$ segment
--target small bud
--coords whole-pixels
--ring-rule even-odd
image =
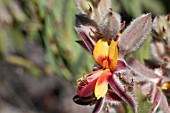
[[[84,0],[76,0],[75,3],[76,1],[76,5],[77,9],[81,12],[80,13],[88,15],[91,13],[92,13],[92,8],[93,10],[92,3],[90,1]]]
[[[154,56],[154,57],[163,62],[169,62],[170,60],[168,59],[170,59],[168,54],[170,51],[169,52],[170,44],[170,21],[169,23],[170,19],[170,15],[165,15],[167,16],[159,16],[154,18],[153,25],[153,31],[152,29],[153,33],[152,31],[153,40],[151,44],[152,48],[150,49],[153,51],[151,51]]]
[[[154,18],[153,25],[153,31],[155,32],[152,33],[153,37],[157,39],[162,40],[162,39],[167,41],[168,39],[169,36],[170,38],[170,21],[169,23],[170,19],[170,15],[165,15],[167,16],[159,16]]]
[[[120,15],[117,14],[117,13],[110,11],[102,18],[100,25],[98,26],[100,26],[100,30],[102,34],[106,37],[111,39],[115,39],[118,34],[120,30],[120,25],[121,27],[120,22]]]

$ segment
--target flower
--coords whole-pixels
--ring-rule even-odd
[[[142,15],[133,21],[129,27],[127,27],[121,34],[120,31],[124,26],[124,22],[120,23],[121,20],[119,14],[112,11],[111,7],[110,0],[100,0],[97,2],[93,3],[93,0],[88,1],[76,0],[76,4],[80,14],[76,16],[76,20],[77,26],[75,29],[82,39],[82,40],[77,41],[81,46],[91,53],[98,66],[94,66],[95,70],[92,72],[83,76],[83,77],[78,80],[77,95],[73,99],[77,104],[86,105],[90,105],[95,104],[95,109],[94,107],[93,113],[99,112],[105,103],[114,103],[118,102],[123,101],[127,102],[133,109],[135,113],[137,113],[137,103],[135,99],[133,91],[134,87],[134,83],[133,80],[134,76],[133,69],[126,61],[127,55],[136,50],[144,43],[151,30],[151,14],[146,14]]]
[[[102,67],[103,68],[102,71],[101,76],[100,74],[96,83],[94,93],[95,91],[95,95],[97,98],[98,99],[102,97],[105,97],[103,96],[107,93],[108,87],[108,81],[109,79],[112,75],[116,67],[118,55],[118,51],[117,42],[116,42],[113,40],[112,39],[109,46],[108,43],[107,39],[103,38],[104,39],[100,39],[96,44],[93,52],[93,56],[98,65]]]

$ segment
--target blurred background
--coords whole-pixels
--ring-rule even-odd
[[[75,23],[75,14],[79,14],[76,9],[74,0],[0,0],[0,113],[88,113],[91,109],[79,106],[72,102],[72,98],[76,93],[76,80],[84,74],[90,72],[94,63],[94,62],[90,54],[84,50],[75,41],[80,39],[74,29]],[[136,17],[143,13],[150,12],[152,13],[153,18],[158,15],[162,15],[170,13],[170,0],[113,0],[113,10],[121,14],[123,22],[125,20],[127,25]],[[151,38],[148,38],[147,42],[136,52],[132,56],[143,62],[143,59],[147,59],[152,57],[150,53],[149,44]]]

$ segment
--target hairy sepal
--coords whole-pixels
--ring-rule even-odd
[[[100,100],[97,100],[94,108],[92,112],[93,113],[99,113],[102,109],[104,105],[105,99],[105,97],[102,98],[98,99]]]
[[[154,87],[151,95],[153,97],[150,97],[154,99],[150,101],[154,102],[153,103],[153,104],[149,113],[155,113],[161,101],[162,94],[160,90],[159,88],[158,90],[157,86],[155,90]]]
[[[127,91],[126,90],[124,86],[123,86],[118,78],[114,73],[112,77],[112,78],[109,79],[109,84],[112,89],[119,97],[130,105],[131,105],[131,106],[133,109],[135,113],[137,113],[137,101],[136,103],[134,95]]]
[[[151,23],[152,25],[151,18],[151,14],[149,13],[150,14],[146,14],[142,15],[133,21],[130,26],[126,29],[125,30],[122,34],[122,36],[118,39],[120,39],[119,42],[119,53],[121,54],[120,56],[124,57],[126,55],[134,51],[142,45],[148,36],[151,30]]]
[[[162,113],[170,113],[170,109],[168,103],[166,96],[161,92],[162,94],[160,105],[160,109],[164,112]]]
[[[127,60],[126,58],[126,61],[132,71],[133,71],[137,74],[142,77],[149,78],[153,78],[157,79],[161,77],[159,76],[158,75],[154,73],[154,71],[148,68],[142,64],[137,60],[132,58],[128,58]]]

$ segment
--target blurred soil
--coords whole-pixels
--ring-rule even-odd
[[[12,65],[1,59],[0,62],[0,113],[86,113],[88,112],[86,108],[84,107],[79,106],[74,103],[73,104],[72,98],[76,92],[72,84],[63,79],[58,76],[46,76],[35,78],[37,77],[32,77],[31,75],[21,74],[17,74],[21,71],[22,71],[21,67],[16,66]]]

